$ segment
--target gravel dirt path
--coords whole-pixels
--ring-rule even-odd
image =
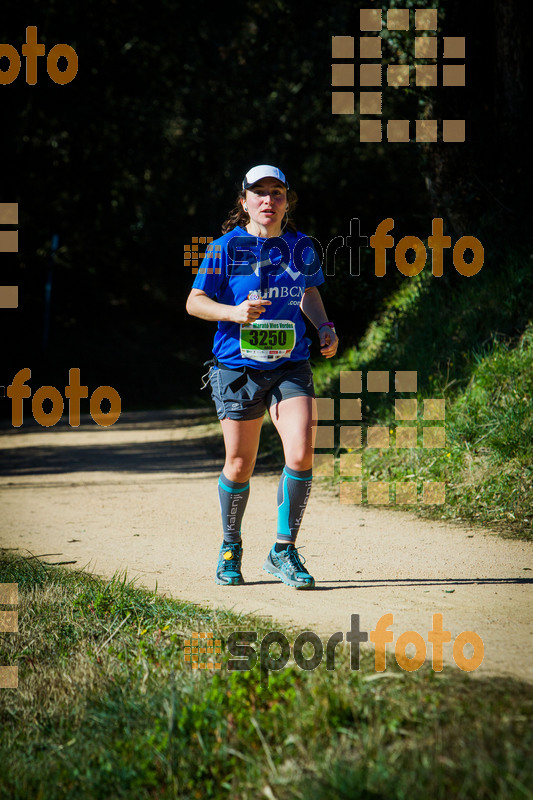
[[[350,614],[359,614],[361,630],[371,631],[383,614],[393,613],[394,642],[403,631],[418,631],[427,643],[433,614],[440,612],[453,640],[461,631],[475,631],[484,642],[484,661],[473,675],[508,674],[533,682],[533,561],[531,544],[502,538],[489,531],[418,519],[412,513],[340,504],[338,498],[316,481],[298,540],[317,585],[314,591],[298,592],[282,584],[261,569],[275,533],[277,474],[258,472],[253,478],[243,529],[245,586],[223,588],[214,584],[214,571],[221,538],[217,486],[217,479],[222,464],[219,428],[203,410],[125,413],[110,428],[100,428],[87,416],[76,430],[63,422],[50,429],[26,422],[19,430],[4,423],[0,437],[1,546],[40,556],[47,562],[75,562],[71,565],[108,577],[127,567],[129,577],[138,576],[138,583],[198,604],[257,614],[326,636],[350,629]],[[452,644],[444,644],[444,661],[453,665]]]

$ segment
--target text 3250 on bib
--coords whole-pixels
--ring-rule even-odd
[[[295,324],[288,320],[264,320],[240,325],[240,344],[241,356],[247,358],[258,361],[267,362],[290,357],[295,345]]]

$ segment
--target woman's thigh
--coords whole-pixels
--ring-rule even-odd
[[[246,482],[253,472],[257,454],[263,417],[250,420],[234,420],[226,417],[220,421],[224,438],[226,457],[224,468],[224,474],[230,480],[240,483]]]

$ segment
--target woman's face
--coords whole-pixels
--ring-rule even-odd
[[[269,232],[279,232],[288,206],[286,187],[275,178],[267,177],[254,184],[252,188],[246,190],[246,198],[240,201],[246,207],[251,222],[255,223],[260,229],[265,229]]]

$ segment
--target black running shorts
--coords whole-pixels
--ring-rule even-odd
[[[277,368],[266,370],[258,370],[250,368],[231,369],[219,363],[217,367],[212,367],[209,378],[218,419],[250,420],[262,417],[267,409],[280,401],[291,397],[304,396],[315,397],[312,372],[308,360],[288,362]]]

